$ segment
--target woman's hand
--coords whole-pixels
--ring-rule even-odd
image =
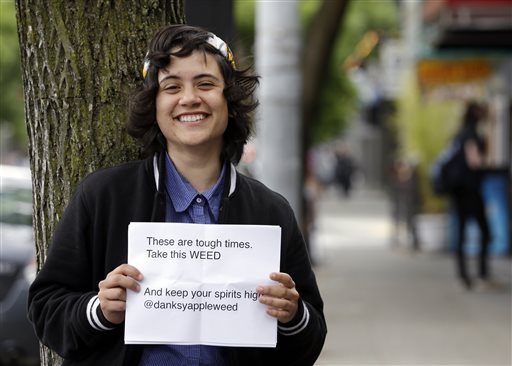
[[[122,264],[109,273],[105,279],[99,282],[99,291],[98,296],[103,314],[108,321],[114,324],[119,324],[123,322],[125,318],[126,302],[126,289],[130,289],[136,292],[140,291],[140,286],[137,282],[142,280],[143,276],[137,268],[127,264]]]
[[[257,286],[257,291],[260,295],[259,300],[262,304],[268,305],[267,312],[270,316],[277,318],[280,323],[287,323],[293,319],[297,312],[298,306],[299,294],[295,288],[295,283],[289,274],[279,272],[281,273],[270,273],[270,279],[280,283],[276,285],[262,286]]]

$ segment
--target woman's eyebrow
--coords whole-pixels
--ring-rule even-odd
[[[220,79],[214,75],[209,73],[202,73],[193,77],[194,80],[196,80],[204,78],[210,78],[215,80],[216,81],[220,81]],[[168,74],[159,81],[159,85],[160,84],[165,81],[170,79],[174,80],[178,80],[182,79],[178,76],[173,74]]]
[[[160,84],[167,80],[171,79],[175,80],[179,80],[180,78],[178,76],[174,75],[168,75],[164,77],[160,80],[159,79],[159,84]]]
[[[207,78],[211,78],[217,81],[221,81],[215,75],[208,73],[203,73],[198,75],[197,74],[194,78],[196,81],[196,79]]]

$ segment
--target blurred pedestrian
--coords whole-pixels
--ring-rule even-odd
[[[465,231],[466,225],[471,218],[475,219],[480,232],[480,246],[478,256],[477,283],[479,287],[490,285],[490,272],[488,255],[491,236],[483,199],[481,191],[481,170],[484,165],[486,150],[486,142],[479,132],[479,125],[487,119],[487,109],[486,105],[471,100],[466,105],[461,126],[454,138],[452,143],[460,148],[459,156],[456,161],[457,167],[454,167],[460,176],[457,180],[457,187],[451,190],[450,195],[457,217],[457,238],[455,252],[457,274],[464,288],[471,290],[475,284],[468,272],[465,252]]]
[[[353,182],[353,177],[356,167],[354,160],[352,156],[349,148],[344,144],[340,144],[336,149],[335,154],[336,158],[335,165],[335,170],[334,174],[336,183],[341,189],[344,196],[348,198],[351,193]]]
[[[403,159],[399,159],[394,162],[392,172],[392,201],[394,228],[395,234],[393,240],[393,245],[399,245],[403,236],[402,233],[405,232],[406,241],[415,252],[419,250],[419,242],[417,234],[416,217],[420,204],[420,197],[418,183],[417,163]]]
[[[253,142],[248,142],[244,145],[242,157],[237,167],[237,171],[238,171],[242,174],[246,175],[248,177],[255,178],[254,169],[254,165],[257,154],[256,147]]]
[[[304,207],[303,218],[303,232],[313,265],[316,264],[318,258],[316,249],[316,236],[317,206],[323,192],[324,187],[319,177],[318,172],[315,168],[317,167],[315,159],[317,156],[313,147],[308,152],[304,171],[305,171],[303,190]]]

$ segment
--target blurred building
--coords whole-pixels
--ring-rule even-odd
[[[460,48],[475,48],[495,50],[499,49],[508,50],[512,49],[512,0],[425,0],[423,8],[423,20],[426,26],[428,42],[434,47],[447,49]]]
[[[496,204],[490,211],[496,216],[492,220],[498,232],[499,252],[511,251],[510,234],[510,204],[512,161],[512,0],[399,0],[400,36],[393,38],[380,36],[375,45],[379,55],[378,62],[363,60],[350,71],[351,78],[359,91],[362,112],[349,132],[349,141],[355,146],[353,150],[364,171],[369,184],[386,187],[392,186],[389,169],[399,144],[403,142],[395,140],[397,133],[389,130],[394,128],[388,123],[403,96],[412,91],[406,88],[411,79],[419,91],[421,104],[432,106],[450,105],[452,112],[459,106],[461,113],[466,101],[475,99],[486,103],[490,112],[484,132],[488,143],[488,169],[486,173],[490,178],[486,186],[487,198]],[[433,120],[423,121],[442,131],[438,136],[451,135],[459,121],[454,113],[451,120]],[[429,163],[426,152],[422,156],[411,155],[406,157],[423,165],[423,177]],[[366,37],[362,37],[361,44],[365,44]],[[430,141],[433,134],[422,141]],[[434,145],[428,145],[431,151]]]
[[[489,104],[492,114],[487,133],[490,150],[489,162],[492,166],[512,170],[511,134],[512,68],[512,0],[426,0],[421,8],[424,48],[420,51],[417,66],[417,74],[420,85],[425,94],[433,98],[476,99],[485,100]]]
[[[488,160],[483,182],[483,193],[493,238],[490,249],[492,254],[511,254],[511,210],[512,134],[511,130],[512,94],[512,0],[425,0],[421,2],[403,2],[409,10],[420,16],[420,26],[415,35],[416,45],[414,55],[410,60],[415,72],[422,97],[425,101],[442,103],[448,101],[463,104],[468,100],[477,100],[487,103],[490,113],[484,131],[488,147]],[[470,224],[466,229],[468,251],[475,253],[479,249],[476,231]],[[451,229],[450,241],[452,246],[457,235]]]
[[[486,132],[489,145],[489,163],[492,167],[506,169],[512,171],[511,125],[512,97],[512,0],[412,0],[400,1],[401,21],[401,38],[381,40],[379,47],[380,55],[379,75],[376,88],[380,95],[368,106],[369,120],[376,124],[383,118],[382,107],[395,101],[402,92],[400,80],[405,70],[413,70],[423,97],[426,101],[444,101],[449,100],[463,104],[466,100],[475,99],[487,102],[491,112]]]
[[[476,99],[487,102],[490,112],[485,132],[488,144],[488,168],[484,175],[483,192],[493,238],[490,249],[492,254],[510,254],[512,248],[511,239],[512,147],[511,121],[512,117],[512,0],[425,0],[421,9],[424,47],[420,52],[416,65],[417,76],[423,95],[427,98],[443,100],[449,99],[460,100]],[[477,253],[478,241],[470,226],[465,230],[469,233],[466,245],[469,252]],[[456,235],[452,233],[451,241],[453,245]]]
[[[401,81],[406,70],[413,70],[424,101],[444,101],[449,100],[463,104],[465,100],[474,99],[484,101],[489,105],[491,113],[486,133],[489,144],[489,165],[512,171],[511,125],[512,85],[512,0],[399,0],[401,34],[399,38],[382,38],[378,40],[379,62],[366,64],[352,72],[352,78],[360,93],[363,113],[360,117],[366,124],[359,123],[352,135],[357,136],[355,145],[371,147],[361,152],[362,162],[372,174],[369,178],[378,185],[387,183],[385,167],[390,166],[387,157],[394,147],[383,125],[394,109],[394,105],[400,94],[404,92]],[[369,150],[380,150],[381,154],[368,154]]]

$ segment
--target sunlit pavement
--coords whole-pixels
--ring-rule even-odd
[[[325,303],[328,332],[326,343],[317,365],[511,365],[512,340],[511,335],[511,260],[502,258],[493,258],[492,267],[495,278],[505,286],[496,290],[465,292],[459,286],[454,277],[454,263],[451,255],[445,252],[426,252],[414,253],[404,247],[394,248],[390,242],[391,227],[388,204],[385,195],[377,191],[363,190],[357,192],[348,200],[344,199],[334,190],[327,190],[318,203],[317,238],[313,253],[318,262],[315,270]]]

